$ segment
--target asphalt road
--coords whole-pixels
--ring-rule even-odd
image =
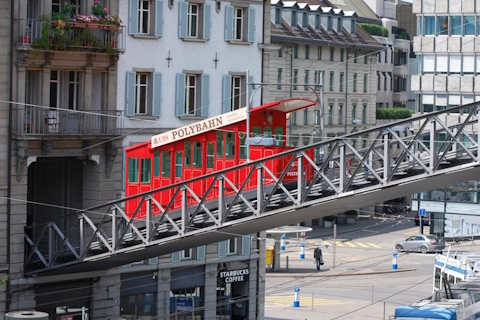
[[[393,269],[392,262],[395,242],[411,235],[418,234],[419,230],[409,216],[397,216],[377,219],[362,219],[353,225],[337,226],[337,246],[333,246],[333,229],[317,228],[306,235],[304,251],[305,259],[300,259],[300,245],[302,241],[294,234],[287,238],[286,250],[281,255],[281,269],[267,272],[265,299],[265,319],[275,320],[292,319],[357,319],[361,320],[382,319],[389,319],[397,306],[412,303],[430,295],[432,291],[434,254],[408,253],[398,254],[396,271]],[[316,271],[313,259],[313,250],[317,245],[322,248],[325,264],[320,272]],[[293,307],[295,287],[299,289],[299,307]],[[463,250],[476,249],[473,243],[463,243]]]

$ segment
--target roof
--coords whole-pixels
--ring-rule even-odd
[[[247,119],[247,108],[242,108],[212,117],[178,128],[152,136],[150,141],[146,141],[132,146],[126,147],[124,151],[130,150],[150,145],[151,148],[155,148],[188,138],[213,130],[237,123]],[[259,106],[251,108],[251,114],[262,110],[275,110],[285,113],[289,113],[315,105],[317,101],[299,98],[290,98],[287,99],[275,101]]]
[[[299,42],[319,44],[323,44],[331,46],[346,47],[353,47],[371,50],[378,50],[382,48],[382,45],[360,27],[356,28],[356,34],[351,34],[344,29],[340,31],[328,31],[322,26],[317,30],[313,26],[303,27],[299,24],[292,26],[282,15],[281,24],[277,25],[271,20],[271,35],[272,41],[280,41]],[[352,18],[355,19],[357,15],[352,11],[346,11],[341,8],[332,7],[332,3],[325,1],[315,1],[315,5],[312,4],[312,0],[308,0],[309,7],[306,10],[332,14],[335,16]],[[272,5],[278,5],[278,2],[271,2]],[[281,3],[286,10],[290,8]],[[290,6],[293,3],[289,2]]]

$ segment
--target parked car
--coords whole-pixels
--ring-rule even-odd
[[[429,226],[430,222],[430,218],[428,214],[427,216],[423,217],[423,225],[425,226]],[[418,226],[419,226],[420,220],[419,222],[419,217],[418,213],[416,213],[414,219],[415,225]]]
[[[417,235],[409,237],[405,240],[397,242],[395,245],[396,250],[400,252],[402,251],[423,252],[421,253],[434,252],[441,251],[445,249],[445,245],[443,240],[434,235],[428,235],[420,234],[422,235]]]

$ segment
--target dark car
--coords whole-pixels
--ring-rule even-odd
[[[422,234],[420,235],[416,235],[410,237],[405,240],[397,242],[395,245],[396,250],[400,252],[401,251],[409,251],[425,253],[430,252],[436,252],[441,251],[445,249],[445,245],[443,240],[434,235],[428,235]]]
[[[425,226],[429,226],[430,222],[430,218],[428,214],[427,216],[423,217],[423,225]],[[415,225],[418,226],[419,226],[420,222],[419,220],[419,216],[418,213],[416,213],[414,219]]]

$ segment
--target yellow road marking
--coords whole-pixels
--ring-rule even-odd
[[[345,244],[353,248],[356,248],[356,245],[350,242],[345,242]]]
[[[331,244],[327,241],[322,241],[323,244],[327,246],[331,246]]]
[[[381,247],[373,243],[366,243],[369,245],[375,248],[381,249]]]
[[[315,241],[310,241],[310,244],[314,246],[317,246],[319,244]]]
[[[293,306],[294,300],[293,294],[288,296],[269,296],[265,297],[265,302],[271,302],[279,306]],[[319,298],[313,298],[313,306],[328,305],[333,305],[350,304],[351,302],[336,300],[331,300]],[[312,299],[306,296],[299,296],[299,302],[300,306],[312,306]]]
[[[356,244],[364,248],[370,248],[368,246],[360,242],[356,242]]]
[[[338,246],[343,247],[344,246],[342,242],[338,241],[337,241],[334,243]]]

